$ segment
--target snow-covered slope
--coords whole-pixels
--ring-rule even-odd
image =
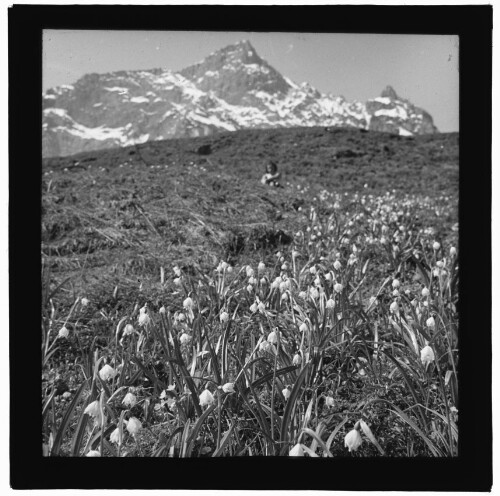
[[[208,135],[218,131],[232,131],[245,128],[292,127],[297,126],[349,126],[408,135],[437,132],[430,115],[398,96],[391,87],[387,87],[379,97],[364,103],[347,101],[342,97],[321,93],[307,83],[297,84],[283,76],[259,56],[247,40],[214,52],[202,61],[177,73],[164,69],[125,71],[103,74],[86,74],[74,84],[49,89],[43,96],[43,156],[68,155],[82,151],[141,143],[151,140]]]

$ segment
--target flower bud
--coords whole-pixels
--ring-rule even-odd
[[[150,318],[148,314],[142,311],[138,317],[138,322],[140,326],[144,326],[150,323]]]
[[[246,267],[246,271],[247,277],[251,277],[254,276],[254,272],[253,268],[249,265]]]
[[[454,257],[455,255],[456,257],[457,251],[455,247],[451,247],[450,250],[450,256]]]
[[[126,394],[122,401],[122,403],[130,408],[134,407],[137,401],[136,396],[130,392]]]
[[[319,291],[315,288],[311,287],[309,292],[311,297],[311,298],[316,299],[319,297]]]
[[[181,279],[179,276],[178,278],[174,278],[174,280],[173,281],[176,286],[180,286],[181,284]]]
[[[224,384],[222,387],[223,392],[228,393],[234,393],[235,391],[234,387],[234,383],[231,382]]]
[[[397,302],[395,301],[393,302],[392,302],[389,308],[391,313],[399,313],[399,307]]]
[[[121,436],[120,434],[120,430],[121,429],[117,428],[111,433],[110,437],[110,441],[120,446],[122,445],[123,439],[123,430]]]
[[[117,373],[109,364],[104,365],[99,372],[99,375],[101,379],[105,381],[113,378]]]
[[[265,313],[265,304],[263,302],[259,302],[258,307],[260,313]]]
[[[137,418],[133,417],[132,417],[128,420],[126,429],[130,434],[135,436],[140,430],[142,428],[142,424]]]
[[[424,287],[421,292],[421,293],[423,297],[427,297],[429,295],[429,291],[428,288]]]
[[[299,443],[298,442],[289,452],[289,456],[304,456],[304,451],[301,444]]]
[[[337,293],[341,293],[343,289],[343,285],[339,283],[337,283],[334,285],[334,289]]]
[[[266,267],[264,263],[261,261],[258,265],[258,272],[262,272],[264,271]]]
[[[334,269],[338,271],[339,270],[340,270],[342,266],[339,260],[336,260],[333,265]]]
[[[346,435],[344,441],[344,445],[348,448],[349,452],[354,451],[355,451],[360,447],[362,443],[362,439],[360,433],[357,429],[353,429]]]
[[[292,362],[293,365],[296,366],[300,365],[302,361],[301,355],[297,353],[297,354],[294,355]]]
[[[159,309],[159,313],[164,314],[166,313],[166,310],[164,306],[163,306]]]
[[[287,301],[288,299],[288,295],[287,293],[283,293],[281,296],[281,301]]]
[[[435,241],[432,246],[435,251],[439,250],[440,246],[440,243],[436,241]]]
[[[399,290],[398,289],[394,289],[392,293],[392,294],[394,297],[398,297],[400,294]]]
[[[100,451],[98,450],[89,450],[89,452],[84,456],[89,457],[101,457]]]
[[[434,329],[435,327],[435,319],[431,316],[426,320],[426,324],[430,329]]]
[[[258,310],[258,305],[255,301],[250,307],[251,312],[254,313]]]
[[[272,331],[268,336],[267,341],[273,344],[275,344],[278,342],[279,332],[280,331]]]
[[[304,332],[306,332],[308,329],[308,327],[306,323],[304,322],[300,325],[299,330],[299,331]]]
[[[290,389],[287,387],[282,390],[282,393],[286,401],[290,397],[291,393]]]
[[[420,353],[421,361],[424,366],[428,366],[426,365],[434,361],[435,357],[433,349],[428,345],[423,348],[422,349]]]
[[[189,297],[187,297],[183,302],[183,307],[188,310],[193,308],[194,304],[192,299]]]
[[[81,305],[85,307],[88,306],[89,302],[90,301],[86,298],[84,296],[81,300]]]
[[[250,284],[249,284],[246,289],[249,293],[253,291],[253,286]]]
[[[207,389],[206,389],[200,394],[199,399],[200,406],[204,407],[205,406],[211,406],[215,401],[214,397],[211,392]]]
[[[399,288],[400,286],[400,281],[398,279],[394,279],[392,283],[393,290],[394,289]]]
[[[313,265],[309,270],[310,274],[314,274],[312,275],[316,274],[316,269]]]
[[[332,309],[335,307],[335,301],[331,298],[327,300],[326,305],[327,308]]]
[[[223,311],[220,315],[220,322],[223,323],[228,321],[229,320],[229,316],[227,312]]]
[[[67,326],[63,326],[59,331],[58,336],[60,338],[68,338],[69,334],[69,330],[65,327]]]

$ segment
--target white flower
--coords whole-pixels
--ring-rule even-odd
[[[290,397],[291,393],[290,389],[287,387],[282,390],[282,393],[286,401]]]
[[[421,349],[420,355],[422,364],[426,366],[434,361],[435,357],[433,349],[428,345]]]
[[[227,312],[223,311],[220,315],[220,322],[223,323],[228,321],[229,319],[229,314]]]
[[[166,310],[164,306],[163,306],[159,309],[159,313],[164,314],[166,313]]]
[[[137,402],[136,396],[133,394],[129,392],[130,393],[127,393],[122,401],[122,403],[126,406],[130,407],[130,408],[134,407]]]
[[[389,308],[392,313],[399,313],[399,307],[397,302],[395,301],[391,303],[390,308]]]
[[[305,291],[301,291],[298,296],[300,297],[298,298],[305,299],[307,297],[307,293]]]
[[[426,324],[430,329],[434,329],[435,327],[435,319],[431,316],[426,320]]]
[[[199,399],[200,406],[209,406],[213,404],[215,400],[214,397],[211,392],[207,389],[206,389],[200,394]]]
[[[117,373],[109,364],[104,365],[99,372],[99,375],[101,379],[105,381],[106,380],[112,379]]]
[[[288,299],[288,295],[287,293],[283,293],[281,296],[281,300],[283,301],[287,301]]]
[[[121,436],[120,434],[120,430],[121,429],[117,428],[111,433],[110,438],[110,440],[111,442],[116,444],[121,445],[123,441],[123,430]]]
[[[257,282],[256,278],[253,276],[251,277],[250,277],[248,281],[249,285],[255,285]]]
[[[100,457],[101,455],[99,451],[100,450],[91,450],[84,456],[89,457]]]
[[[440,246],[440,242],[439,244],[437,241],[435,241],[432,246],[435,251],[439,250]]]
[[[179,277],[181,276],[181,271],[179,267],[178,266],[174,266],[173,270],[176,276]]]
[[[234,383],[230,382],[228,383],[227,383],[222,386],[222,390],[226,393],[233,393],[235,392],[234,387]]]
[[[69,330],[64,326],[59,330],[58,337],[61,338],[67,338],[69,335]]]
[[[339,270],[340,270],[342,266],[339,260],[336,260],[333,265],[334,269],[338,271]]]
[[[311,298],[316,299],[319,297],[319,292],[316,288],[312,287],[311,287],[309,291]]]
[[[187,297],[183,302],[183,307],[188,310],[193,308],[194,304],[192,299],[189,297]]]
[[[266,267],[264,263],[261,261],[258,265],[258,272],[262,272],[264,271]]]
[[[180,286],[181,284],[181,278],[179,277],[176,278],[175,277],[173,281],[176,286]]]
[[[326,305],[327,308],[332,309],[335,307],[335,301],[331,298],[327,300]]]
[[[87,298],[83,297],[81,300],[81,302],[82,306],[86,307],[89,303],[89,300]]]
[[[142,427],[142,423],[136,418],[135,417],[131,417],[128,421],[127,423],[127,427],[126,428],[129,433],[133,435],[136,435]]]
[[[301,444],[299,443],[298,442],[289,452],[289,456],[304,456],[304,451]]]
[[[267,284],[267,281],[265,277],[262,277],[260,280],[260,284],[263,285]]]
[[[272,347],[271,343],[270,343],[266,340],[265,340],[260,343],[259,348],[260,351],[264,351],[265,352],[270,351],[271,347]]]
[[[335,399],[331,396],[326,396],[325,401],[325,402],[328,407],[333,407],[335,403],[334,400]]]
[[[179,338],[181,345],[185,345],[189,343],[191,340],[192,339],[190,335],[186,333],[183,333]]]
[[[455,255],[456,257],[457,251],[455,247],[451,247],[450,250],[450,256],[454,257]]]
[[[265,313],[265,304],[263,302],[259,302],[258,306],[259,312],[264,313]]]
[[[331,281],[332,280],[332,276],[331,272],[329,272],[325,274],[325,278],[327,281]]]
[[[362,443],[362,439],[360,433],[357,429],[353,429],[346,435],[344,440],[344,444],[349,450],[349,452],[354,451],[356,451]]]
[[[398,289],[394,289],[392,293],[392,294],[394,297],[398,297],[400,294],[399,290]]]
[[[144,326],[148,324],[149,324],[150,320],[151,320],[148,314],[142,311],[138,317],[138,322],[140,326]]]
[[[279,332],[280,331],[273,331],[268,335],[267,340],[270,343],[275,344],[278,342]]]
[[[132,324],[127,324],[124,329],[123,336],[127,336],[132,334],[136,331],[135,330]]]
[[[253,291],[253,286],[250,284],[249,284],[246,289],[249,293]]]
[[[84,413],[89,415],[93,417],[97,417],[100,413],[100,409],[99,402],[100,401],[96,400],[94,401],[88,405],[84,411]]]
[[[316,275],[316,269],[313,265],[311,268],[310,266],[309,272],[314,275],[315,273]]]
[[[99,400],[94,401],[88,405],[84,411],[84,413],[89,415],[94,418],[97,425],[102,425],[104,419],[103,418],[100,407]]]
[[[428,288],[424,287],[421,292],[421,293],[423,297],[427,297],[429,295],[429,291]]]
[[[232,266],[228,265],[227,264],[227,269],[225,270],[229,273],[232,273],[233,269]]]
[[[249,265],[246,267],[246,271],[247,277],[251,277],[254,276],[254,272],[253,268]]]
[[[301,355],[297,353],[297,354],[294,355],[292,362],[293,365],[296,366],[300,365],[302,361]]]
[[[394,289],[399,288],[400,286],[400,281],[398,279],[394,279],[392,283],[393,290]]]
[[[258,306],[257,302],[254,302],[250,307],[251,312],[254,313],[258,310]]]
[[[300,325],[299,330],[299,331],[304,332],[306,332],[308,329],[308,327],[306,323],[304,322]]]
[[[337,282],[334,286],[334,290],[338,293],[341,293],[343,289],[343,288],[342,284],[338,283]]]

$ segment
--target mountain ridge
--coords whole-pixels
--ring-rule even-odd
[[[42,152],[44,157],[69,155],[81,152],[172,138],[206,136],[221,131],[234,131],[239,129],[307,126],[354,127],[403,135],[431,134],[438,132],[429,113],[398,96],[392,86],[387,86],[379,97],[363,102],[348,102],[343,97],[322,93],[307,82],[297,84],[282,74],[260,57],[249,41],[244,40],[214,52],[201,61],[176,72],[162,68],[84,75],[73,84],[48,89],[43,95]]]

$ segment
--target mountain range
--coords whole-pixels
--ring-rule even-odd
[[[206,136],[217,132],[251,128],[305,127],[317,126],[334,127],[353,127],[408,136],[438,132],[429,113],[400,97],[391,86],[387,86],[379,96],[366,102],[348,101],[343,97],[322,93],[306,82],[299,84],[284,76],[258,55],[251,43],[245,40],[216,51],[198,63],[176,72],[163,68],[84,75],[72,85],[64,85],[48,89],[42,96],[43,109],[42,124],[42,153],[44,157],[64,156],[86,151],[117,147],[173,138]]]

